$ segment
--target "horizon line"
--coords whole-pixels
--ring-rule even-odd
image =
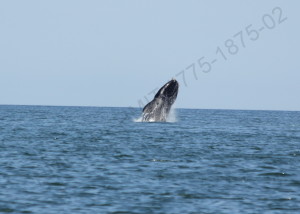
[[[0,104],[0,106],[27,106],[46,107],[81,107],[108,108],[131,108],[142,109],[142,107],[124,106],[106,106],[80,105],[63,105],[39,104]],[[176,107],[173,109],[181,109],[200,110],[211,110],[238,111],[267,111],[294,112],[299,112],[300,110],[291,110],[273,109],[250,109],[226,108],[204,108],[186,107]]]

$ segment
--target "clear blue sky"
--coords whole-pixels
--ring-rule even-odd
[[[159,1],[132,0],[106,1],[91,0],[87,1],[66,0],[36,1],[0,0],[0,104],[65,105],[94,106],[139,106],[139,99],[146,105],[146,99],[152,99],[153,95],[149,93],[175,76],[181,84],[175,107],[209,109],[239,109],[300,110],[300,62],[299,58],[300,42],[299,14],[300,1],[251,0],[201,1],[192,0],[182,1],[171,0]],[[185,68],[186,86],[180,73]],[[198,63],[200,57],[204,57],[201,61],[202,69]],[[197,80],[193,72],[194,64]]]

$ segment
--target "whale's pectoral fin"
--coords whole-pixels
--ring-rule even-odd
[[[147,104],[143,109],[143,113],[146,113],[144,112],[148,110],[146,109],[153,109],[153,108],[155,104],[155,100],[153,100]]]
[[[142,121],[155,121],[157,112],[157,103],[155,99],[153,100],[146,105],[143,109]]]

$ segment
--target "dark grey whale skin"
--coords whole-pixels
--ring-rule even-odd
[[[168,116],[172,106],[176,100],[179,88],[179,83],[174,79],[172,79],[172,80],[166,83],[156,94],[153,100],[146,105],[143,109],[142,120],[142,122],[166,122]]]

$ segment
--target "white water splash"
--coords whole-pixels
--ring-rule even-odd
[[[170,111],[168,116],[166,122],[173,123],[177,122],[178,121],[176,111],[177,110],[172,108]],[[137,118],[135,118],[134,117],[133,122],[144,122],[142,121],[143,117],[141,116]],[[157,122],[153,120],[148,120],[150,121],[146,121],[149,122]]]
[[[173,123],[178,122],[176,110],[175,108],[171,108],[171,109],[167,118],[167,122]]]
[[[142,122],[142,116],[138,117],[140,118],[133,118],[133,122]]]
[[[134,117],[133,122],[144,122],[142,121],[143,119],[143,117],[141,116],[139,118],[135,118]],[[151,119],[148,121],[146,122],[157,122]]]

